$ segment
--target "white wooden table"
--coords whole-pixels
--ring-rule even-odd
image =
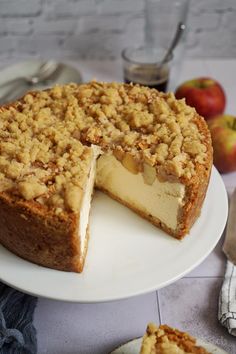
[[[131,339],[142,335],[148,322],[165,323],[187,331],[196,336],[218,345],[231,354],[236,354],[236,338],[229,335],[226,330],[217,321],[218,297],[224,274],[226,260],[221,250],[222,244],[222,238],[218,245],[202,264],[182,279],[169,286],[158,291],[126,300],[108,303],[92,304],[74,304],[43,299],[39,299],[34,318],[34,323],[37,330],[38,344],[38,354],[106,354],[117,346]],[[228,99],[226,113],[236,114],[236,60],[195,60],[186,62],[179,81],[200,76],[210,76],[216,78],[225,88]],[[122,80],[121,62],[90,62],[73,62],[72,64],[80,69],[85,81],[94,78],[105,81]],[[223,176],[227,188],[230,192],[236,184],[236,172]]]

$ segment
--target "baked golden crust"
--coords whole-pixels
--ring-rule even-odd
[[[176,353],[187,354],[210,354],[203,347],[196,345],[196,339],[185,332],[180,331],[177,329],[172,328],[166,325],[162,325],[158,327],[154,324],[150,322],[147,327],[146,333],[143,338],[140,354],[172,354]]]
[[[154,177],[166,181],[183,183],[187,189],[183,209],[178,216],[178,228],[173,231],[158,220],[137,210],[134,211],[177,238],[182,238],[190,229],[200,212],[208,184],[212,162],[211,138],[204,119],[196,114],[195,110],[187,106],[183,100],[176,100],[172,94],[166,94],[144,87],[114,83],[102,83],[93,82],[79,86],[74,84],[55,87],[46,91],[29,93],[19,101],[0,108],[0,222],[2,226],[0,230],[0,242],[10,250],[22,257],[38,264],[57,269],[82,272],[85,255],[80,255],[80,238],[78,234],[80,205],[90,167],[92,152],[91,145],[96,143],[104,152],[111,151],[130,173],[143,173],[145,183],[152,184]],[[132,205],[121,202],[133,209]]]
[[[212,165],[213,161],[213,150],[211,142],[211,136],[206,123],[204,119],[200,116],[196,116],[196,120],[195,122],[204,137],[206,145],[206,162],[204,165],[199,163],[196,164],[196,173],[191,179],[181,178],[180,181],[186,185],[186,192],[185,201],[182,213],[179,217],[179,223],[178,238],[181,238],[188,233],[194,223],[200,214],[202,205],[205,198],[211,174]]]
[[[83,268],[85,259],[89,234],[88,230],[83,254],[80,253],[80,239],[77,231],[79,219],[72,213],[66,217],[61,215],[57,216],[41,206],[39,207],[37,203],[30,201],[25,201],[16,197],[12,197],[7,193],[2,192],[0,195],[0,238],[1,244],[14,253],[25,259],[37,264],[50,268],[67,271],[81,272]]]

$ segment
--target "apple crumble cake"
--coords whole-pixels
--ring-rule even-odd
[[[48,90],[28,93],[20,100],[0,108],[0,242],[11,251],[28,260],[44,266],[62,270],[81,272],[85,258],[89,233],[88,226],[90,206],[94,186],[110,195],[171,235],[179,239],[186,235],[199,215],[208,185],[212,164],[212,153],[211,138],[204,119],[198,115],[194,109],[186,105],[184,100],[177,100],[172,93],[165,94],[149,88],[131,84],[109,83],[93,82],[80,85],[72,84],[57,86]]]

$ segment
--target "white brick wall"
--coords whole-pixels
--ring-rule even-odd
[[[12,17],[10,18],[21,17],[40,16],[42,9],[42,1],[38,0],[1,0],[0,3],[0,11],[1,17]]]
[[[118,58],[123,47],[136,43],[142,43],[144,39],[144,0],[0,0],[0,59],[22,56],[33,56],[75,58]],[[236,57],[236,0],[191,0],[189,20],[190,28],[187,40],[187,57]]]

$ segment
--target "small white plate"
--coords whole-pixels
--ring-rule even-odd
[[[92,203],[90,235],[88,253],[84,270],[82,274],[68,273],[45,268],[23,260],[0,246],[0,280],[9,285],[26,293],[58,300],[77,302],[98,302],[122,299],[146,293],[164,287],[182,277],[203,261],[213,249],[220,238],[226,223],[228,208],[227,194],[219,173],[213,168],[209,186],[202,210],[201,215],[191,230],[190,234],[180,241],[169,236],[122,205],[100,192],[96,192]]]
[[[60,63],[61,69],[57,75],[56,75],[54,80],[32,86],[23,84],[23,83],[15,88],[15,91],[10,89],[14,86],[8,85],[1,88],[1,85],[15,78],[20,77],[30,76],[37,72],[43,61],[35,59],[35,60],[26,61],[14,64],[10,66],[5,67],[0,71],[0,99],[6,92],[10,91],[8,102],[14,95],[14,99],[20,98],[28,91],[38,90],[45,89],[52,86],[56,84],[64,84],[72,82],[81,83],[82,79],[81,75],[78,70],[73,67],[69,65],[64,63]]]
[[[138,354],[140,353],[142,338],[139,338],[132,340],[121,346],[110,353],[111,354]],[[205,349],[210,353],[213,354],[229,354],[220,348],[212,344],[201,340],[202,339],[197,339],[196,344],[203,347]]]

